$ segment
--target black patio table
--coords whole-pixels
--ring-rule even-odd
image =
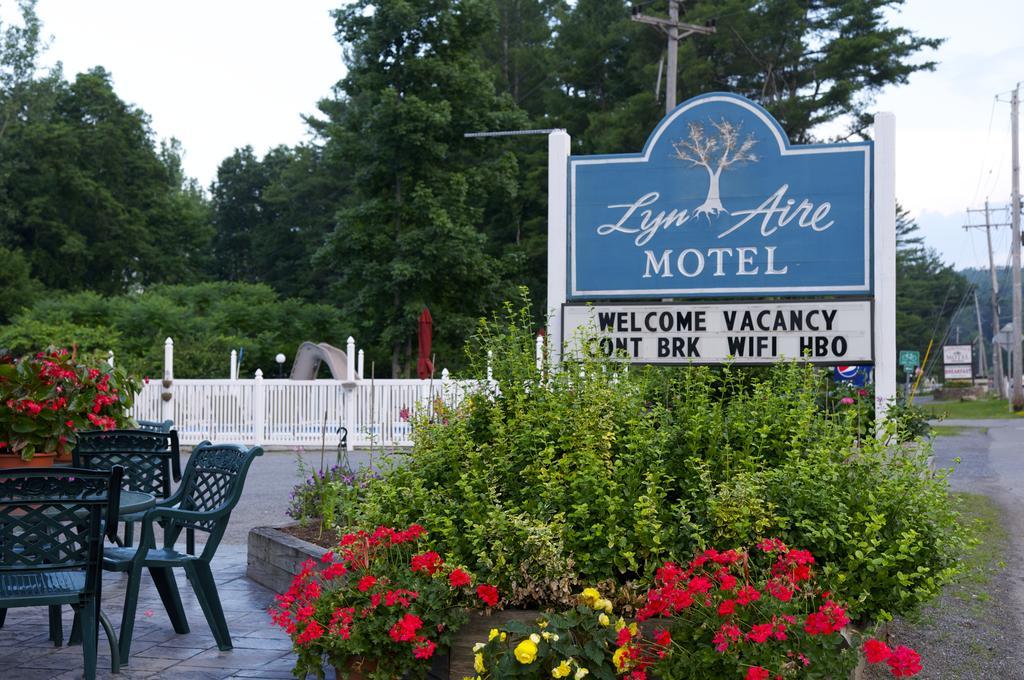
[[[121,490],[117,516],[122,517],[135,513],[144,511],[154,506],[157,498],[152,494],[146,492]],[[59,606],[51,606],[49,620],[51,641],[58,645],[63,644],[63,633]],[[78,644],[80,640],[80,629],[78,625],[78,618],[76,615],[68,644]]]

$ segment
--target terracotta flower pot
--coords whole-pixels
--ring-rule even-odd
[[[7,468],[47,468],[53,466],[56,454],[52,452],[42,453],[36,452],[30,460],[24,460],[18,455],[4,454],[0,455],[0,469]]]
[[[367,680],[370,674],[376,670],[379,662],[375,659],[361,657],[354,657],[335,667],[337,678],[348,678],[348,680]]]

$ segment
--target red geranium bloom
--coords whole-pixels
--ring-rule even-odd
[[[770,677],[770,672],[766,669],[760,666],[755,666],[748,668],[745,679],[746,680],[768,680]]]
[[[443,561],[439,554],[433,551],[413,556],[411,560],[411,567],[413,571],[426,571],[432,575],[441,567]]]
[[[907,647],[901,645],[892,650],[892,654],[887,661],[891,674],[895,677],[909,677],[915,675],[922,670],[922,666],[920,662],[920,657],[917,652]]]
[[[477,592],[478,597],[486,604],[492,607],[497,605],[499,600],[499,594],[497,588],[492,585],[487,585],[485,584],[478,587]]]
[[[357,587],[360,592],[364,592],[368,590],[376,584],[377,580],[376,576],[367,575],[362,577],[358,583]]]
[[[465,572],[457,568],[450,573],[448,578],[450,585],[454,588],[471,585],[471,577]]]
[[[866,659],[869,663],[877,663],[885,661],[892,656],[892,650],[884,643],[876,639],[868,639],[863,646]]]
[[[416,644],[413,650],[413,656],[417,659],[427,659],[431,658],[436,648],[436,644],[432,641],[424,639]]]

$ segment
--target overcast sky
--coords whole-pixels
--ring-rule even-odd
[[[148,112],[158,138],[177,137],[185,147],[185,170],[208,187],[221,160],[238,147],[250,144],[261,154],[276,144],[293,144],[307,138],[302,119],[342,76],[341,48],[334,39],[329,11],[338,0],[179,0],[172,2],[149,0],[39,0],[38,11],[52,42],[45,62],[62,61],[68,76],[98,64],[112,72],[117,94]],[[957,266],[986,265],[984,232],[963,232],[967,207],[980,207],[988,196],[995,206],[1006,206],[1010,189],[1009,104],[993,102],[997,93],[1007,95],[1017,81],[1024,80],[1024,3],[1020,0],[977,0],[969,4],[947,0],[908,0],[897,21],[926,36],[948,38],[933,57],[940,62],[937,72],[914,75],[909,85],[882,93],[877,108],[897,114],[897,197],[918,219],[929,243]],[[1005,262],[1010,230],[1002,229],[995,239],[1001,261]],[[6,16],[14,3],[0,0]],[[996,216],[1006,222],[1007,212]]]

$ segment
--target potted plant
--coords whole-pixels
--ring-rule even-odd
[[[337,550],[324,554],[320,567],[308,560],[285,594],[279,596],[270,613],[273,621],[291,636],[297,657],[295,676],[325,678],[324,664],[335,667],[338,678],[384,680],[400,677],[424,678],[439,648],[446,649],[455,630],[467,621],[470,608],[495,607],[499,601],[496,587],[479,583],[465,570],[445,563],[442,557],[424,544],[425,531],[417,524],[401,530],[381,526],[371,533],[363,531],[343,535]]]
[[[69,456],[75,444],[76,432],[81,430],[112,429],[129,425],[128,411],[136,390],[135,384],[121,372],[103,363],[93,366],[79,360],[74,352],[60,349],[21,358],[16,360],[9,356],[0,357],[0,468],[24,465],[36,467],[51,465],[55,456]]]

